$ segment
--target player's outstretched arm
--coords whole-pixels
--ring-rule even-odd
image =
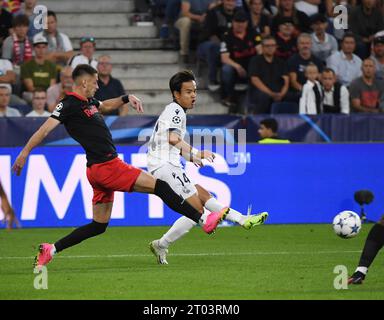
[[[139,99],[135,96],[131,94],[120,97],[106,100],[102,101],[101,105],[99,109],[101,113],[107,113],[111,111],[119,108],[124,104],[129,103],[138,113],[142,113],[144,112],[141,100]]]
[[[215,157],[215,156],[211,151],[205,150],[200,151],[194,148],[182,139],[181,138],[176,132],[171,131],[169,134],[168,142],[173,146],[179,149],[180,150],[180,154],[188,161],[192,162],[199,166],[203,166],[202,159],[206,159],[212,163]]]
[[[25,147],[21,151],[11,169],[15,172],[15,174],[19,176],[29,154],[32,150],[34,148],[42,142],[42,141],[56,126],[60,124],[59,120],[49,117],[44,123],[32,136],[29,140]]]

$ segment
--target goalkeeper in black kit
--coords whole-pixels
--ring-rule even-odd
[[[358,266],[355,271],[353,275],[348,279],[348,284],[362,284],[367,274],[368,269],[374,260],[377,254],[384,245],[384,214],[379,221],[372,227],[367,237],[360,259]]]

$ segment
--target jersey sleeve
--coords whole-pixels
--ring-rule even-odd
[[[73,112],[71,111],[71,107],[67,101],[62,100],[59,103],[52,112],[51,117],[61,122],[62,123],[66,122]]]
[[[168,131],[173,131],[179,134],[181,134],[183,130],[183,126],[185,125],[185,112],[180,108],[182,107],[170,107],[172,108],[168,108],[168,109],[164,115],[164,121],[168,127]]]

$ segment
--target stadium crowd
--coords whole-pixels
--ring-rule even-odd
[[[384,111],[384,5],[382,0],[352,0],[347,2],[336,0],[149,0],[154,17],[164,19],[160,29],[160,38],[176,37],[180,56],[180,63],[185,67],[195,67],[203,63],[207,66],[208,89],[213,93],[219,91],[221,103],[228,108],[229,113],[242,113],[245,109],[248,114],[289,113],[313,114],[330,113],[348,114],[354,112],[378,113]],[[96,95],[98,99],[107,99],[125,94],[121,80],[112,77],[112,58],[106,54],[96,58],[96,39],[88,35],[80,39],[80,52],[74,52],[70,37],[59,30],[59,17],[52,11],[48,11],[47,28],[41,33],[34,24],[35,15],[32,10],[38,4],[38,0],[3,0],[0,15],[0,116],[48,116],[58,102],[72,86],[71,71],[79,64],[88,63],[99,71],[99,89]],[[334,21],[341,13],[334,13],[335,5],[344,5],[348,11],[348,29],[339,28]],[[127,107],[123,106],[115,115],[127,115]],[[243,84],[243,90],[238,90],[239,84]]]
[[[220,89],[221,103],[229,107],[230,113],[240,113],[241,95],[235,89],[238,83],[246,84],[248,88],[243,98],[248,113],[255,114],[278,113],[280,108],[283,112],[308,114],[365,112],[376,113],[383,111],[383,94],[384,38],[383,2],[378,0],[334,1],[330,0],[238,0],[153,0],[155,12],[164,14],[164,21],[159,32],[162,38],[167,38],[176,33],[179,40],[180,60],[185,63],[206,63],[208,68],[208,89],[213,92]],[[348,29],[339,28],[336,22],[341,12],[333,13],[336,5],[343,5],[348,11]],[[195,58],[190,46],[195,41],[196,53]]]

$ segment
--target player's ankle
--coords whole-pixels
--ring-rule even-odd
[[[161,249],[168,249],[169,245],[171,244],[167,239],[163,238],[161,238],[160,240],[159,238],[158,244]]]
[[[243,226],[247,218],[248,217],[243,215],[239,220],[237,223],[242,226]]]
[[[369,268],[360,266],[358,267],[357,267],[355,272],[360,272],[364,274],[365,275],[367,274],[368,270],[368,269]]]
[[[53,244],[50,252],[51,256],[54,256],[56,253],[56,248],[54,244]]]
[[[199,223],[202,227],[206,222],[207,218],[209,214],[210,213],[206,213],[206,212],[202,214],[200,220],[199,219]]]

